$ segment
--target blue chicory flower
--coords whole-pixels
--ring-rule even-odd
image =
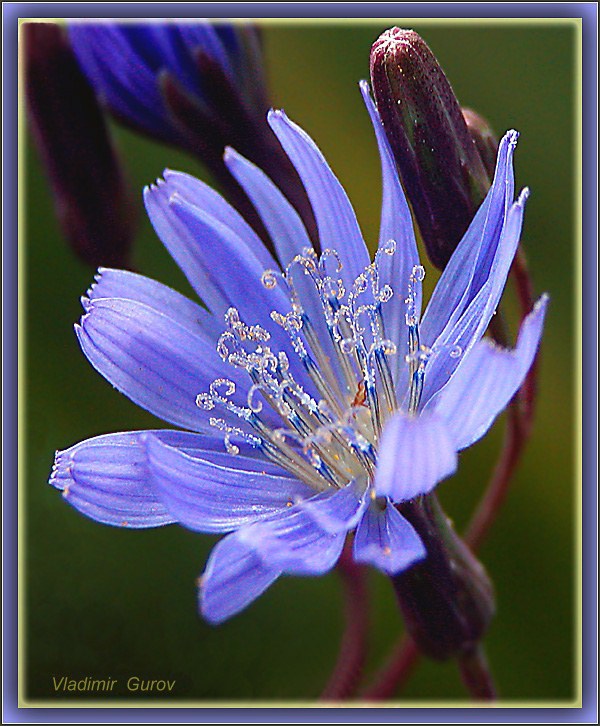
[[[299,213],[313,240],[316,234],[313,215],[306,195],[296,172],[266,121],[269,104],[259,28],[252,24],[210,23],[205,20],[135,24],[119,22],[76,22],[69,26],[70,41],[82,69],[99,99],[123,123],[150,136],[193,153],[210,171],[225,197],[242,215],[266,243],[270,244],[267,232],[248,197],[229,171],[223,159],[224,148],[232,146],[267,173]]]
[[[168,77],[196,108],[195,118],[205,118],[207,123],[212,116],[214,85],[218,86],[220,93],[237,93],[250,109],[256,107],[262,113],[267,104],[260,46],[257,29],[250,25],[196,21],[131,23],[103,22],[74,22],[69,25],[69,37],[75,53],[92,87],[114,113],[126,122],[169,142],[174,142],[181,127],[177,124],[164,92],[164,80]],[[222,83],[227,82],[227,88],[223,91]],[[219,118],[212,118],[214,124]]]
[[[146,207],[156,231],[208,308],[202,307],[157,282],[130,272],[102,268],[83,302],[85,312],[76,330],[82,349],[94,367],[119,390],[153,414],[187,431],[161,430],[109,434],[90,439],[58,453],[50,481],[76,509],[99,522],[133,529],[177,523],[199,532],[228,534],[213,548],[199,589],[202,614],[213,623],[221,622],[246,607],[282,574],[319,575],[331,569],[339,558],[347,533],[354,530],[353,559],[394,575],[427,556],[419,536],[394,505],[428,493],[457,468],[457,453],[482,437],[519,388],[535,356],[541,335],[547,300],[544,295],[522,325],[514,351],[498,348],[483,336],[499,302],[520,236],[527,191],[515,200],[512,158],[518,134],[507,132],[500,145],[493,185],[442,275],[421,317],[422,275],[409,211],[380,120],[365,82],[360,86],[376,133],[383,173],[383,198],[378,251],[371,261],[348,197],[313,141],[281,111],[270,111],[269,122],[304,183],[316,216],[322,253],[318,257],[295,211],[265,174],[232,149],[226,152],[227,166],[252,199],[276,245],[274,258],[244,221],[216,192],[191,176],[171,171],[144,192]]]

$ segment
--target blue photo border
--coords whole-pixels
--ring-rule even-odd
[[[3,723],[139,722],[158,723],[216,722],[243,723],[313,722],[420,723],[596,723],[597,717],[597,333],[598,326],[597,253],[597,3],[47,3],[8,3],[3,4],[3,181],[3,443],[3,565]],[[582,467],[583,600],[582,703],[581,708],[505,707],[500,709],[451,707],[438,708],[384,707],[304,708],[300,707],[214,708],[18,708],[17,696],[18,588],[17,584],[18,522],[17,480],[18,456],[18,212],[18,24],[20,18],[88,17],[175,17],[380,18],[506,18],[513,19],[580,18],[582,22],[582,158],[582,260],[583,374]]]

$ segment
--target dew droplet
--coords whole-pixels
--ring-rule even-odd
[[[269,290],[275,288],[277,284],[276,272],[272,270],[267,270],[263,272],[261,277],[261,281],[264,287]]]
[[[412,277],[415,281],[420,282],[424,281],[425,275],[425,268],[421,265],[415,265],[412,269]]]

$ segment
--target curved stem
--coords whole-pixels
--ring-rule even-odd
[[[488,485],[467,527],[465,540],[472,550],[476,550],[481,544],[492,525],[507,494],[513,476],[530,435],[533,421],[537,383],[537,356],[521,388],[511,403],[508,412],[508,420],[502,449]],[[513,263],[512,271],[520,306],[522,319],[533,309],[533,298],[532,287],[524,253],[519,249]]]
[[[503,446],[488,486],[467,528],[465,540],[473,552],[477,550],[493,523],[506,496],[513,474],[516,469],[530,433],[533,419],[537,386],[537,357],[521,388],[509,408],[507,427]],[[412,673],[418,661],[419,653],[413,641],[405,635],[396,645],[385,665],[377,672],[371,684],[363,693],[364,698],[376,700],[390,697],[405,683]],[[522,320],[533,308],[533,288],[523,249],[519,248],[512,265],[511,272],[517,295]],[[502,345],[507,345],[501,319],[498,315],[495,319],[497,327],[494,331],[494,336]],[[461,671],[468,667],[469,663],[461,665]]]
[[[320,700],[344,700],[354,695],[359,684],[366,659],[368,626],[368,598],[364,568],[353,562],[350,539],[346,545],[337,567],[343,583],[345,603],[345,628],[336,663],[328,682],[321,695]]]
[[[463,682],[473,699],[480,700],[492,701],[497,698],[494,683],[481,645],[471,652],[461,657],[458,662],[461,676]]]
[[[396,691],[411,675],[420,657],[419,651],[415,643],[409,636],[405,635],[398,643],[387,661],[374,677],[372,685],[363,691],[361,695],[362,699],[374,701],[386,699],[392,697]]]

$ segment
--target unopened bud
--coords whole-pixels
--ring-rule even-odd
[[[488,121],[480,115],[471,109],[463,107],[462,112],[470,134],[476,146],[484,166],[488,175],[490,186],[494,176],[499,141],[498,140]]]
[[[461,109],[448,80],[432,52],[422,38],[415,31],[392,28],[381,35],[371,49],[371,80],[379,114],[392,149],[408,199],[411,203],[427,252],[433,264],[443,269],[470,223],[489,186],[489,180],[477,147],[470,134]]]
[[[408,632],[422,652],[432,658],[443,660],[472,653],[487,631],[495,609],[493,586],[482,565],[455,532],[434,495],[432,494],[402,505],[398,508],[417,531],[427,550],[426,559],[391,579],[392,580]]]
[[[267,242],[264,225],[250,201],[223,163],[224,148],[230,146],[263,169],[297,208],[309,230],[314,229],[314,220],[308,198],[295,169],[284,152],[267,122],[269,104],[259,29],[253,24],[209,23],[203,19],[190,23],[161,23],[145,24],[110,22],[76,22],[69,26],[70,39],[81,66],[102,101],[119,121],[150,136],[193,153],[212,173],[227,198]]]
[[[129,252],[135,229],[135,218],[119,161],[111,140],[105,120],[96,98],[80,69],[63,30],[58,24],[30,22],[23,25],[21,33],[24,46],[26,91],[31,129],[52,187],[56,211],[65,237],[76,254],[85,262],[96,268],[100,265],[129,267]]]

